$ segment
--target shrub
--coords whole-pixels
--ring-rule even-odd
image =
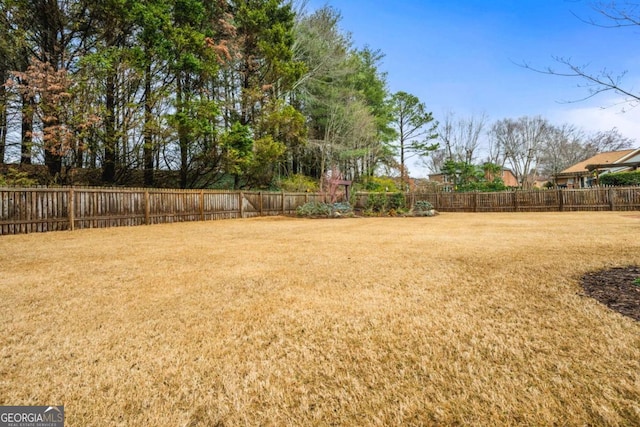
[[[423,200],[419,200],[421,201],[416,201],[414,205],[414,211],[419,211],[423,212],[431,210],[435,209],[434,208],[434,207],[429,201]]]
[[[289,192],[316,192],[319,188],[318,183],[314,179],[309,177],[302,174],[295,174],[289,177],[284,178],[279,181],[279,185],[282,190]]]
[[[498,192],[507,190],[508,188],[500,177],[496,177],[493,181],[481,181],[471,182],[457,186],[456,189],[457,192],[470,192],[474,191],[485,192]]]
[[[404,194],[400,192],[396,192],[388,196],[387,206],[389,210],[400,211],[404,209],[406,203],[406,199]]]
[[[384,193],[369,193],[365,207],[366,211],[370,213],[381,214],[386,214],[394,216],[401,213],[405,210],[406,202],[405,196],[402,192],[390,193],[392,194]]]
[[[351,205],[349,203],[345,202],[336,202],[338,203],[334,203],[331,207],[333,217],[334,216],[340,216],[353,214],[353,209]]]
[[[28,187],[33,186],[37,184],[37,180],[30,178],[28,172],[21,172],[14,168],[9,168],[5,175],[0,174],[0,186],[15,186]]]
[[[331,205],[325,203],[313,201],[312,202],[308,202],[301,206],[296,209],[296,215],[301,216],[310,217],[323,216],[327,217],[331,215],[332,210]]]
[[[364,183],[363,188],[365,191],[378,192],[393,192],[398,191],[395,181],[391,178],[385,177],[368,177]]]
[[[640,185],[640,171],[634,171],[632,172],[627,172],[611,173],[600,176],[600,184],[607,186],[633,186]]]
[[[296,209],[296,213],[298,216],[309,217],[328,217],[353,216],[353,207],[348,203],[344,202],[331,204],[312,201],[313,202],[308,202]]]
[[[423,200],[415,202],[411,213],[415,216],[433,216],[436,214],[433,206],[430,202]]]
[[[387,207],[387,202],[388,202],[386,193],[370,193],[367,198],[366,207],[365,205],[366,210],[371,212],[380,213],[386,211]]]

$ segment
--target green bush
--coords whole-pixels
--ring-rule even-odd
[[[388,200],[387,205],[389,210],[401,211],[405,208],[406,200],[405,195],[399,191],[388,196]]]
[[[304,217],[328,217],[353,216],[353,208],[349,203],[345,202],[331,204],[312,201],[314,202],[308,202],[296,209],[296,215]]]
[[[434,206],[430,202],[423,200],[415,202],[411,213],[415,216],[435,216]]]
[[[387,210],[387,205],[388,199],[386,193],[370,193],[367,198],[366,207],[365,205],[366,210],[372,212],[379,213],[383,212]]]
[[[350,203],[344,202],[336,202],[338,203],[334,203],[331,207],[332,213],[333,216],[340,215],[340,216],[353,214],[353,209]]]
[[[396,215],[394,214],[400,213],[406,208],[406,201],[404,193],[400,192],[390,194],[386,193],[369,193],[367,199],[365,210],[370,213]]]
[[[0,186],[11,186],[28,187],[33,186],[37,184],[37,180],[30,178],[28,172],[21,172],[14,168],[9,168],[5,175],[0,174]]]
[[[455,188],[457,192],[470,192],[474,191],[483,192],[498,192],[507,190],[508,188],[500,177],[496,177],[493,181],[477,181],[459,185]]]
[[[369,177],[364,181],[363,188],[364,191],[377,192],[394,192],[398,191],[395,181],[391,178],[385,177]]]
[[[289,192],[314,192],[318,191],[319,187],[317,181],[310,177],[306,176],[302,174],[295,174],[287,178],[283,178],[279,181],[279,185],[282,190]]]
[[[296,209],[296,214],[299,216],[310,217],[323,216],[327,217],[331,215],[332,210],[331,205],[325,203],[313,201],[312,202],[308,202],[301,206]]]
[[[635,171],[631,172],[627,172],[611,173],[605,174],[600,176],[600,184],[607,186],[633,186],[640,185],[640,171]]]
[[[419,200],[421,201],[416,201],[414,205],[414,211],[419,211],[423,212],[433,210],[434,208],[433,204],[428,201],[424,200]]]

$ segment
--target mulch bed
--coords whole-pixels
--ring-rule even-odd
[[[592,297],[609,308],[634,319],[640,322],[640,285],[634,283],[640,276],[640,266],[630,266],[626,267],[613,268],[590,273],[583,276],[581,282],[587,296]]]

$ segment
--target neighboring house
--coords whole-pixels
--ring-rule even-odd
[[[438,183],[443,184],[448,183],[448,182],[445,175],[441,173],[437,173],[439,174],[429,174],[429,181],[437,182]]]
[[[537,176],[533,179],[532,184],[533,188],[545,188],[548,184],[549,186],[550,178],[547,177]]]
[[[609,173],[637,170],[640,165],[640,148],[633,149],[600,153],[590,158],[576,164],[562,171],[555,176],[555,183],[558,187],[569,188],[587,188],[599,184],[599,177],[604,174]]]
[[[503,168],[502,171],[502,175],[501,177],[506,187],[518,187],[519,185],[518,181],[515,175],[511,170],[507,168]],[[487,180],[491,181],[493,180],[493,176],[491,174],[487,173],[485,177],[486,177]]]
[[[511,170],[507,168],[503,168],[501,177],[504,183],[508,187],[517,187],[519,186],[517,178]],[[453,187],[451,180],[444,174],[441,173],[437,174],[429,174],[429,180],[435,182],[442,184],[446,187]],[[488,181],[492,181],[494,178],[491,173],[487,172],[485,177]]]

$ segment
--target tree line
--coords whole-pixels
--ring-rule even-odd
[[[433,173],[443,173],[448,176],[456,176],[461,179],[461,183],[472,189],[473,185],[468,185],[489,177],[500,176],[498,172],[504,168],[510,169],[522,187],[529,188],[539,179],[552,181],[555,176],[563,170],[590,157],[602,152],[621,150],[632,146],[635,141],[623,135],[615,128],[605,131],[587,132],[571,124],[554,124],[540,116],[524,116],[517,118],[506,118],[489,123],[486,115],[479,115],[457,118],[454,113],[446,113],[438,129],[438,147],[425,161],[427,168]]]
[[[279,0],[0,0],[0,83],[0,140],[0,162],[43,163],[52,178],[64,183],[71,169],[99,170],[103,184],[122,184],[133,171],[141,171],[145,186],[156,186],[159,171],[174,171],[177,187],[202,188],[222,184],[236,188],[269,188],[277,177],[306,176],[322,181],[329,171],[345,179],[364,180],[380,170],[399,174],[403,182],[408,180],[407,162],[412,156],[426,157],[430,170],[440,172],[453,162],[472,164],[478,160],[479,137],[487,132],[487,117],[458,120],[449,115],[439,124],[421,101],[409,92],[390,93],[385,74],[379,70],[384,56],[379,50],[354,47],[349,34],[340,29],[340,11],[328,6],[309,13],[302,4]],[[524,185],[535,170],[551,174],[568,162],[594,151],[629,145],[630,141],[613,131],[584,138],[576,128],[551,126],[546,120],[538,117],[500,120],[490,128],[491,142],[486,162],[512,168]]]
[[[181,187],[208,187],[223,179],[231,179],[235,187],[268,186],[275,176],[298,174],[319,177],[333,166],[353,178],[369,175],[381,164],[393,164],[393,155],[389,143],[395,136],[385,75],[378,70],[383,53],[367,48],[355,50],[348,35],[339,29],[340,13],[329,6],[309,14],[295,9],[292,3],[280,0],[107,0],[100,2],[81,0],[1,0],[0,11],[0,81],[6,82],[0,89],[0,161],[6,161],[9,152],[19,152],[19,163],[44,163],[52,176],[62,177],[69,168],[101,168],[104,183],[117,183],[132,170],[144,170],[144,184],[152,187],[157,170],[176,170]]]

